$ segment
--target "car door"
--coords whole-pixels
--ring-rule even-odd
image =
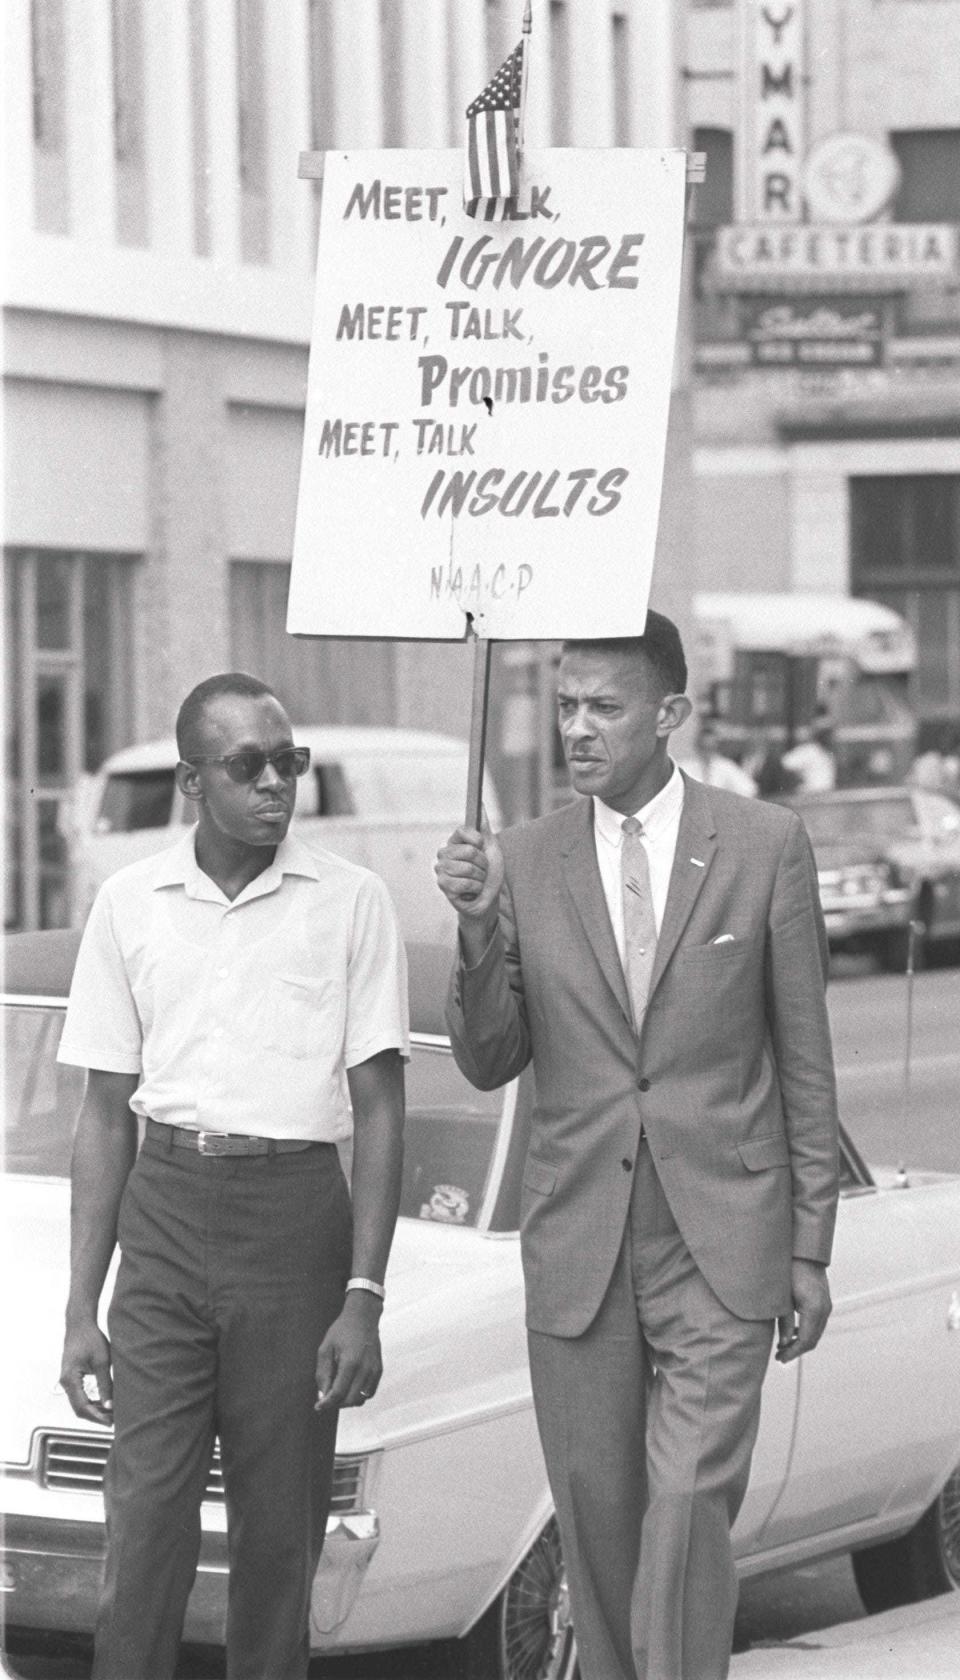
[[[737,1557],[745,1557],[758,1550],[762,1543],[766,1526],[782,1494],[789,1468],[799,1390],[799,1361],[783,1367],[772,1362],[764,1384],[759,1432],[751,1463],[750,1478],[746,1495],[733,1532],[734,1551]]]
[[[764,1550],[861,1523],[884,1510],[903,1481],[921,1477],[929,1463],[929,1444],[939,1434],[944,1392],[930,1330],[931,1290],[943,1291],[932,1276],[918,1199],[910,1190],[873,1188],[853,1180],[847,1163],[830,1275],[834,1311],[819,1347],[800,1361],[796,1430],[785,1487],[761,1534]]]

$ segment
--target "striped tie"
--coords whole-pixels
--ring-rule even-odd
[[[633,1013],[634,1025],[639,1029],[645,1012],[656,952],[657,934],[652,898],[648,857],[642,840],[643,826],[636,817],[628,817],[622,823],[623,839],[621,849],[621,879],[624,922],[624,967]]]

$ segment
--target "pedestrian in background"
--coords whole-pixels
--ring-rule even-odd
[[[907,775],[907,780],[914,786],[948,793],[956,797],[960,792],[960,744],[956,735],[947,729],[938,733],[933,745],[915,758]]]
[[[404,1057],[408,1052],[405,957],[387,891],[374,875],[288,836],[298,780],[310,763],[276,697],[257,679],[231,672],[202,682],[184,701],[177,720],[178,785],[197,813],[197,825],[174,848],[121,869],[98,893],[81,943],[59,1058],[90,1069],[74,1145],[71,1272],[62,1382],[77,1415],[115,1428],[106,1476],[107,1555],[95,1643],[94,1680],[165,1680],[172,1676],[200,1547],[200,1511],[215,1436],[219,1436],[228,1525],[227,1672],[231,1680],[303,1680],[309,1660],[309,1600],[329,1508],[338,1407],[362,1404],[379,1385],[383,1279],[399,1202]],[[105,1338],[97,1324],[98,1303],[116,1242],[122,1252]],[[353,1109],[353,1211],[335,1145],[350,1132]],[[137,1117],[146,1133],[137,1155]]]
[[[810,731],[803,731],[798,743],[782,754],[781,765],[798,778],[797,784],[799,791],[811,793],[832,791],[836,787],[837,769],[832,725],[827,718],[819,718]]]
[[[533,1062],[538,1096],[523,1180],[522,1243],[533,1394],[564,1550],[583,1680],[716,1680],[727,1673],[737,1592],[730,1531],[745,1493],[775,1321],[781,1362],[814,1348],[831,1310],[826,1276],[837,1202],[839,1136],[825,990],[827,951],[812,853],[800,819],[783,807],[741,799],[683,776],[667,755],[669,736],[689,716],[684,653],[674,624],[650,611],[643,639],[565,644],[559,671],[559,724],[577,802],[499,837],[460,827],[439,854],[436,877],[458,915],[459,945],[447,1013],[457,1063],[475,1086],[492,1089]]]
[[[694,751],[687,756],[678,753],[677,762],[686,773],[709,786],[753,798],[758,790],[752,776],[720,750],[717,722],[709,717],[703,717],[699,720]]]

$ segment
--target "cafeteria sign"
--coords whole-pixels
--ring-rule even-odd
[[[327,153],[324,169],[315,305],[288,620],[292,634],[460,639],[470,623],[478,635],[507,639],[620,636],[643,628],[656,540],[680,282],[686,167],[684,152],[636,151],[525,151],[526,199],[509,220],[486,223],[467,217],[462,207],[462,155],[458,150]]]
[[[957,230],[950,224],[876,224],[865,226],[728,226],[717,229],[715,260],[715,283],[720,290],[754,291],[792,285],[809,289],[818,283],[824,291],[852,284],[863,290],[901,290],[918,281],[943,281],[957,278]]]

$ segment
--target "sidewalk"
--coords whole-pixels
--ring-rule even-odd
[[[758,1646],[732,1659],[730,1680],[834,1680],[885,1680],[888,1676],[903,1680],[956,1680],[960,1672],[960,1593],[949,1593],[920,1603],[800,1636],[784,1645]]]

